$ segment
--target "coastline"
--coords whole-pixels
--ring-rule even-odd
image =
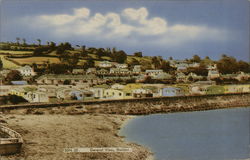
[[[14,155],[0,157],[5,160],[26,159],[39,159],[43,160],[50,159],[81,159],[88,160],[102,159],[117,160],[121,159],[140,160],[153,160],[152,154],[148,148],[135,143],[126,141],[124,137],[118,135],[120,128],[128,123],[128,121],[136,116],[119,115],[97,114],[72,115],[62,114],[46,114],[40,115],[32,114],[28,114],[18,111],[16,113],[6,114],[1,114],[0,119],[6,121],[4,124],[18,132],[23,136],[24,144],[21,153]],[[133,152],[125,153],[120,152],[106,153],[64,153],[63,148],[73,148],[77,147],[121,147],[132,148]]]

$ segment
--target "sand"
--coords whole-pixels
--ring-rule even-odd
[[[5,125],[15,130],[20,133],[25,141],[21,153],[16,155],[1,157],[1,160],[40,160],[67,160],[71,159],[84,160],[141,160],[150,160],[153,158],[149,150],[136,144],[124,141],[124,137],[118,136],[118,131],[123,124],[133,117],[131,116],[114,115],[100,114],[85,114],[77,115],[55,114],[48,114],[48,113],[40,115],[32,114],[26,114],[17,111],[16,113],[2,114],[0,118],[6,121]],[[65,153],[63,148],[78,148],[81,147],[131,147],[133,151],[121,153],[120,152],[104,153]]]

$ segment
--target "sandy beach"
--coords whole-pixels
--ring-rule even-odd
[[[25,141],[21,153],[16,155],[1,157],[1,159],[12,160],[38,160],[56,160],[61,159],[65,160],[72,159],[86,160],[90,159],[93,160],[118,160],[122,159],[127,160],[151,160],[152,158],[150,151],[143,147],[133,143],[124,141],[124,137],[117,135],[121,126],[134,116],[113,115],[103,114],[91,114],[69,115],[64,113],[60,114],[59,113],[55,114],[44,113],[40,115],[30,113],[28,114],[23,110],[18,110],[7,114],[1,114],[1,118],[2,122],[6,121],[6,123],[1,123],[15,130],[20,133]],[[128,152],[120,153],[122,152],[102,153],[65,153],[63,148],[79,148],[82,147],[127,147],[132,148],[133,152]]]

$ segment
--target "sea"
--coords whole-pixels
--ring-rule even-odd
[[[139,116],[131,120],[121,129],[119,134],[126,137],[126,140],[132,142],[142,145],[150,149],[154,154],[154,159],[157,160],[244,160],[250,158],[250,107],[241,108],[225,109],[205,111],[164,114],[156,114],[144,116]]]

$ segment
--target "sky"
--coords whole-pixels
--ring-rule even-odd
[[[16,37],[25,38],[28,43],[37,43],[36,40],[41,39],[44,44],[48,41],[53,41],[57,43],[64,42],[69,42],[74,45],[85,45],[88,47],[98,47],[111,48],[115,47],[119,50],[123,50],[130,54],[140,51],[145,55],[150,56],[161,56],[166,59],[171,56],[176,59],[180,59],[191,58],[195,53],[203,58],[206,56],[216,60],[220,58],[223,53],[241,60],[249,61],[249,53],[250,3],[248,0],[129,0],[125,1],[119,0],[37,0],[0,0],[0,41],[15,41]]]

